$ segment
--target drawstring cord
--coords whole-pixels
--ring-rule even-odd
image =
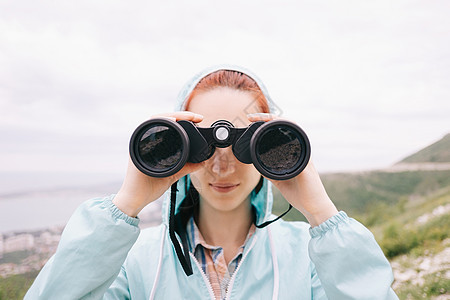
[[[178,241],[176,237],[175,230],[175,209],[176,203],[177,185],[178,181],[171,185],[171,189],[170,207],[169,218],[169,235],[176,252],[178,258],[186,275],[189,276],[193,274],[192,266],[191,264],[188,247],[187,248],[187,243],[183,243],[183,247],[184,253],[183,252]]]
[[[255,222],[255,225],[256,227],[261,229],[278,220],[284,216],[292,209],[292,205],[290,204],[289,203],[289,208],[282,214],[273,220],[270,220],[258,225]]]

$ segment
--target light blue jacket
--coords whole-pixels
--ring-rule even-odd
[[[166,195],[163,207],[163,223],[159,226],[140,231],[137,225],[139,220],[125,215],[112,202],[113,196],[89,200],[79,207],[69,221],[63,233],[56,253],[43,268],[24,299],[214,299],[212,287],[192,253],[193,276],[186,276],[179,262],[168,234],[168,206],[170,195]],[[371,233],[357,221],[341,212],[313,229],[303,222],[287,222],[280,220],[256,231],[247,244],[240,264],[229,283],[227,299],[398,299],[390,287],[393,279],[391,267]],[[271,183],[265,180],[258,194],[252,193],[251,200],[257,214],[257,225],[271,218],[272,200]],[[199,75],[184,88],[179,98],[181,104],[201,77],[215,69],[211,69]],[[177,207],[185,196],[185,181],[189,182],[188,175],[178,183]],[[262,84],[255,76],[250,75],[256,80],[268,97]],[[268,98],[270,104],[273,112],[273,102]]]
[[[168,205],[164,205],[164,221],[162,225],[140,231],[137,227],[139,220],[126,215],[116,208],[111,197],[91,199],[81,205],[70,219],[63,233],[57,252],[44,267],[24,299],[214,299],[212,289],[205,275],[192,254],[193,275],[188,277],[183,271],[169,238],[167,225]],[[373,236],[364,226],[342,212],[311,230],[306,223],[278,221],[262,229],[257,229],[245,248],[243,260],[230,281],[227,299],[398,299],[390,287],[393,278],[390,266]],[[258,223],[269,218],[272,202],[269,182],[265,182],[261,191],[252,199],[258,214]],[[184,183],[180,183],[177,204],[184,194]]]

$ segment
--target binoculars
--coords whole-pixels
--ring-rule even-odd
[[[138,169],[145,174],[154,177],[165,177],[175,174],[188,162],[197,163],[207,160],[213,155],[216,147],[223,148],[232,146],[232,152],[239,161],[246,164],[253,164],[260,173],[266,177],[277,180],[285,180],[295,177],[305,168],[309,160],[311,151],[308,137],[298,125],[285,120],[273,120],[266,122],[259,121],[251,123],[247,128],[235,128],[233,124],[226,120],[218,120],[209,127],[198,127],[193,122],[182,120],[176,122],[169,119],[158,118],[147,121],[138,126],[132,135],[130,142],[130,155],[133,162]]]

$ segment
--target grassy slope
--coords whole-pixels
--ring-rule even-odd
[[[6,278],[0,277],[0,300],[8,300],[23,299],[27,290],[31,285],[38,273],[38,271],[34,271],[29,273],[17,275],[13,275]]]

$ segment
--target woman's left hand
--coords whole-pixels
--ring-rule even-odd
[[[313,227],[317,226],[331,217],[338,213],[337,209],[327,194],[319,175],[314,166],[311,159],[305,169],[297,176],[288,180],[275,180],[269,179],[280,191],[287,201],[307,218],[311,226]],[[262,113],[248,115],[248,117],[251,122],[262,121],[269,121],[276,118],[274,115]]]

